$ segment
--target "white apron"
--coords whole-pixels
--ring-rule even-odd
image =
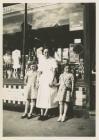
[[[41,65],[39,70],[42,71],[42,75],[40,76],[39,83],[39,87],[38,91],[37,102],[36,106],[39,108],[54,108],[58,106],[58,103],[54,103],[54,100],[57,94],[57,88],[55,87],[51,87],[48,85],[52,82],[54,75],[53,70],[51,69],[55,69],[57,66],[55,59],[51,58],[46,59],[44,62],[44,59],[42,64],[43,65]]]

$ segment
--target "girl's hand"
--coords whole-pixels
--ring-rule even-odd
[[[53,83],[50,83],[49,86],[52,87],[53,87]]]

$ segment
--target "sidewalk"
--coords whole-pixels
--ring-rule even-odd
[[[26,136],[35,137],[42,137],[46,136],[55,137],[67,137],[69,136],[74,137],[78,137],[78,136],[82,137],[86,137],[95,136],[95,116],[87,118],[83,117],[78,117],[80,118],[75,117],[65,122],[57,122],[57,120],[58,116],[51,118],[45,121],[40,121],[38,120],[38,116],[36,116],[33,118],[29,120],[27,119],[20,119],[22,112],[20,112],[12,110],[4,110],[3,113],[3,136],[6,137],[12,136],[15,137],[28,137]]]

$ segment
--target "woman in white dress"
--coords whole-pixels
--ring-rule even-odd
[[[44,58],[42,59],[42,63],[39,64],[39,69],[38,69],[40,74],[39,81],[39,86],[38,91],[37,102],[36,106],[39,108],[41,108],[41,114],[39,118],[37,119],[42,120],[43,120],[47,119],[48,115],[48,109],[57,107],[58,105],[58,103],[54,103],[54,98],[56,97],[57,91],[57,87],[55,87],[53,86],[55,81],[56,81],[55,75],[55,71],[57,67],[57,63],[56,63],[55,59],[49,56],[49,51],[48,49],[44,49],[43,55],[44,53]],[[44,111],[45,109],[45,113]]]

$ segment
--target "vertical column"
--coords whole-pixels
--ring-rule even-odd
[[[89,110],[90,106],[90,93],[91,77],[91,65],[92,61],[91,56],[92,51],[95,49],[95,38],[94,40],[95,34],[95,23],[94,25],[95,19],[94,20],[95,14],[94,16],[95,11],[94,13],[95,8],[95,4],[93,3],[88,3],[84,4],[84,60],[85,76],[85,82],[87,89],[87,107]]]
[[[1,27],[3,27],[3,23],[2,18],[3,20],[3,13],[2,15],[3,11],[2,3],[0,3],[0,137],[2,137],[3,131],[2,127],[3,129],[3,103],[2,99],[3,91],[3,57],[2,59],[3,55],[3,34],[2,36],[3,32],[3,28]]]
[[[27,4],[25,2],[25,8],[24,21],[23,34],[23,78],[25,75],[25,52],[27,39]]]

